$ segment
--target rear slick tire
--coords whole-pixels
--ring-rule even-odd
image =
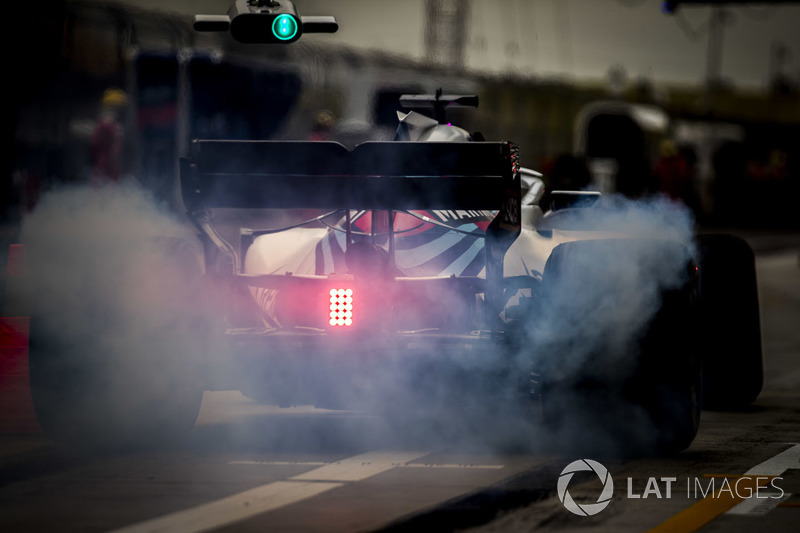
[[[700,235],[699,240],[699,268],[700,288],[699,311],[699,334],[698,342],[704,355],[703,368],[704,377],[705,405],[710,408],[737,409],[750,405],[759,396],[763,383],[763,364],[758,296],[754,252],[743,239],[730,235]]]
[[[541,399],[545,424],[568,440],[582,435],[581,445],[596,447],[602,452],[636,455],[644,453],[670,454],[686,449],[698,432],[702,399],[702,370],[695,340],[696,282],[693,263],[685,247],[679,244],[662,241],[631,239],[566,242],[555,248],[546,265],[542,283],[542,314],[552,312],[563,321],[550,327],[571,327],[563,342],[546,346],[547,362],[542,369]],[[652,278],[651,272],[669,264],[669,276],[675,276],[670,285],[649,287],[656,292],[647,306],[659,305],[648,325],[619,341],[617,326],[628,322],[599,318],[597,309],[612,301],[619,308],[625,301],[623,294],[639,295],[639,287],[631,286],[632,280],[621,275],[615,266],[635,263],[644,284]],[[582,355],[575,360],[568,359],[577,350]],[[622,352],[614,351],[619,346],[626,347]],[[583,324],[592,320],[593,327]]]

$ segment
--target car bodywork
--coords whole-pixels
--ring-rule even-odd
[[[434,347],[438,351],[458,352],[460,347],[494,354],[502,326],[500,316],[505,305],[502,257],[521,231],[518,150],[510,143],[442,143],[414,142],[364,143],[351,151],[336,142],[195,141],[193,160],[184,162],[182,178],[184,201],[205,238],[207,267],[218,281],[251,302],[258,322],[249,328],[227,323],[226,341],[235,353],[271,359],[284,369],[269,374],[285,375],[287,367],[298,368],[298,381],[306,380],[315,368],[348,366],[333,353],[350,351],[349,363],[369,352],[374,363],[376,350],[384,352],[383,361],[425,351],[414,346]],[[309,220],[322,228],[291,227],[282,231],[241,229],[237,246],[224,240],[209,221],[211,208],[295,208],[333,210]],[[311,402],[324,405],[321,385],[292,387],[302,398],[282,397],[281,403]],[[335,316],[338,291],[348,291],[339,315]],[[316,399],[301,392],[314,388]],[[306,356],[316,363],[301,362]]]
[[[374,401],[374,384],[420,389],[421,375],[453,378],[460,387],[480,388],[501,383],[505,393],[529,395],[532,383],[518,355],[526,337],[514,330],[526,327],[551,252],[560,244],[579,240],[619,237],[618,233],[558,227],[552,213],[544,216],[539,204],[543,185],[536,172],[521,168],[516,146],[505,142],[471,142],[466,131],[412,113],[402,116],[397,137],[405,141],[364,143],[351,150],[335,142],[275,141],[194,141],[192,157],[182,162],[182,195],[190,216],[203,235],[207,271],[216,285],[229,294],[223,349],[239,370],[233,384],[255,398],[284,405],[310,403],[325,407],[361,407]],[[270,228],[239,227],[237,243],[225,238],[213,222],[215,209],[306,209],[289,224]],[[554,193],[554,199],[597,201],[596,193]]]
[[[101,290],[91,310],[102,309],[107,323],[123,329],[132,315],[144,319],[147,333],[132,345],[123,334],[96,338],[93,331],[66,329],[60,312],[48,319],[40,313],[31,328],[30,362],[32,395],[41,424],[60,441],[120,444],[179,434],[193,425],[204,390],[240,390],[253,399],[282,406],[307,404],[336,409],[466,415],[503,401],[515,418],[539,403],[552,421],[572,420],[583,426],[609,420],[624,427],[599,429],[620,441],[646,436],[639,444],[673,450],[686,448],[698,430],[700,369],[694,344],[697,271],[685,241],[664,231],[669,219],[645,232],[640,219],[611,216],[612,224],[599,223],[616,209],[602,209],[597,193],[551,192],[551,212],[541,211],[542,184],[536,173],[521,167],[517,148],[509,142],[483,142],[463,130],[412,114],[402,116],[397,142],[366,142],[351,149],[336,142],[195,140],[191,157],[181,161],[180,188],[182,201],[199,234],[201,247],[187,232],[144,238],[131,261],[144,263],[140,279],[152,284],[151,294],[131,296],[137,301],[158,303],[143,311]],[[103,239],[96,253],[107,256],[117,239]],[[126,275],[110,268],[107,284],[115,287]],[[646,414],[642,423],[628,424],[632,413]],[[63,380],[65,366],[79,373]]]

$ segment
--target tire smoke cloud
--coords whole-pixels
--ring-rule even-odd
[[[608,410],[601,419],[593,420],[595,410],[585,411],[587,399],[596,399],[597,390],[585,389],[586,382],[611,384],[603,391],[611,393],[637,371],[637,362],[652,323],[663,307],[663,294],[680,289],[686,280],[686,262],[694,251],[693,222],[688,210],[665,199],[636,200],[608,197],[600,207],[553,213],[545,223],[554,244],[563,243],[546,266],[534,303],[514,325],[518,341],[512,354],[483,360],[449,358],[454,365],[391,366],[368,383],[357,383],[360,393],[367,395],[366,412],[378,413],[362,425],[350,417],[336,419],[349,428],[346,438],[334,429],[304,429],[280,435],[270,434],[285,424],[230,429],[221,441],[235,443],[240,439],[307,449],[311,437],[316,447],[380,441],[402,446],[464,447],[499,452],[509,448],[563,449],[587,444],[607,453],[620,453],[620,433],[636,433],[632,439],[651,443],[658,428],[649,413],[638,405],[607,403]],[[218,355],[209,351],[212,316],[195,233],[133,182],[116,187],[67,187],[50,192],[23,224],[23,238],[28,250],[29,279],[28,290],[41,350],[59,354],[59,362],[39,372],[43,384],[58,384],[40,403],[45,411],[59,405],[71,409],[70,417],[55,417],[50,424],[72,441],[99,426],[117,440],[136,441],[143,426],[159,432],[178,419],[193,421],[204,385],[201,374],[208,361]],[[575,385],[577,394],[559,398],[561,418],[555,429],[542,420],[537,399],[513,392],[528,380],[532,369],[542,379]],[[431,362],[440,354],[419,343],[414,355]],[[71,363],[88,359],[95,372],[82,376]],[[78,394],[67,384],[73,378],[78,388],[93,387],[91,395]],[[219,435],[228,431],[221,427],[209,433]]]
[[[31,341],[31,380],[37,412],[44,427],[57,436],[74,443],[93,440],[127,443],[154,436],[143,433],[164,431],[173,416],[193,421],[190,411],[203,386],[193,368],[200,368],[205,348],[202,266],[192,243],[195,238],[187,228],[170,215],[133,181],[114,186],[92,187],[75,186],[56,189],[45,195],[36,210],[23,221],[22,238],[27,253],[28,281],[23,289],[32,312]]]

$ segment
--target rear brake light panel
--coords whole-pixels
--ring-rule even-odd
[[[353,289],[349,288],[332,288],[328,293],[329,308],[328,319],[328,323],[330,327],[335,328],[349,327],[353,326],[355,317],[355,295]]]

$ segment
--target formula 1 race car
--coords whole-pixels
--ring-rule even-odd
[[[752,252],[741,239],[708,235],[693,245],[691,231],[670,231],[670,220],[682,211],[671,203],[645,207],[589,192],[552,191],[547,213],[539,206],[545,192],[541,174],[521,167],[517,148],[512,143],[476,141],[467,131],[412,111],[401,115],[396,142],[366,142],[350,149],[336,142],[196,140],[191,157],[181,161],[181,194],[188,213],[200,234],[197,240],[171,236],[152,243],[158,292],[171,294],[159,313],[159,334],[138,335],[135,364],[84,334],[78,337],[57,327],[31,326],[31,381],[35,404],[43,427],[61,439],[86,443],[151,439],[189,428],[196,418],[203,390],[238,389],[256,400],[281,405],[310,404],[334,409],[429,410],[452,398],[451,409],[496,398],[541,407],[546,421],[556,428],[566,423],[611,428],[620,441],[665,451],[687,448],[697,432],[705,378],[706,402],[729,406],[753,402],[761,387],[761,349]],[[440,116],[447,105],[477,105],[477,98],[448,95],[404,97],[406,107],[432,109]],[[124,302],[111,302],[97,313],[123,315]],[[231,222],[230,213],[247,213],[247,223]]]

